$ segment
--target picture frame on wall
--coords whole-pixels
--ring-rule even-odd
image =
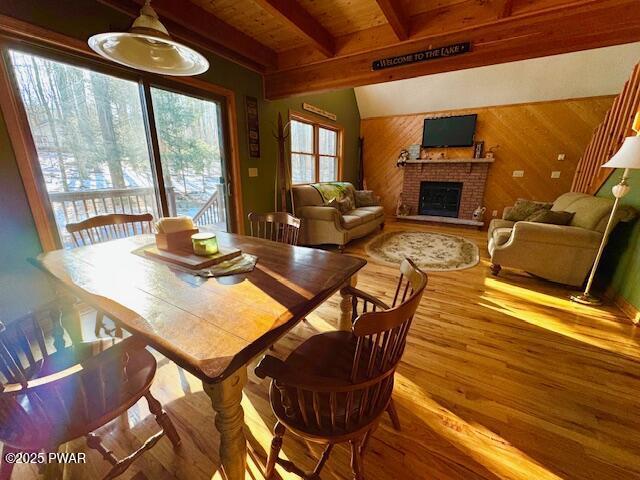
[[[247,121],[247,132],[248,138],[249,156],[253,158],[260,158],[260,144],[259,127],[258,104],[257,98],[250,96],[245,96],[245,100]]]

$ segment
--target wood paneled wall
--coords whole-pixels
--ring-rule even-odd
[[[596,127],[602,120],[613,102],[614,96],[598,97],[451,111],[365,119],[361,120],[361,134],[364,139],[364,176],[367,188],[374,190],[382,199],[386,214],[394,215],[398,197],[402,190],[403,170],[395,166],[400,150],[410,145],[422,142],[423,119],[430,115],[478,113],[476,140],[485,142],[485,150],[494,150],[496,160],[490,167],[485,193],[484,204],[487,208],[486,218],[490,219],[493,210],[497,210],[500,217],[504,207],[512,205],[517,198],[530,198],[549,201],[570,190],[577,164]],[[472,149],[450,149],[448,157],[472,156]],[[512,178],[513,170],[525,170],[524,178]],[[561,171],[560,179],[552,179],[550,173],[555,170]],[[562,162],[556,159],[561,152],[567,157]]]
[[[592,194],[596,194],[614,170],[611,168],[602,169],[601,165],[608,161],[621,146],[626,137],[634,134],[631,128],[634,116],[640,109],[640,62],[635,67],[629,79],[625,84],[622,91],[615,99],[610,109],[607,113],[603,121],[596,129],[578,164],[577,170],[573,181],[572,190]]]

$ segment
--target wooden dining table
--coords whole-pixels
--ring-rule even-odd
[[[225,476],[231,480],[245,479],[247,443],[244,433],[244,415],[241,405],[242,391],[247,379],[247,365],[323,302],[347,284],[354,284],[356,272],[367,263],[364,259],[311,248],[293,246],[236,234],[218,233],[220,248],[237,248],[258,258],[256,266],[250,273],[214,278],[205,278],[139,253],[141,248],[154,243],[154,235],[142,235],[69,250],[58,250],[44,253],[35,260],[36,265],[53,278],[65,293],[93,307],[200,379],[216,413],[215,425],[220,435],[220,457]],[[82,341],[81,323],[73,301],[63,311],[63,321],[73,341]],[[350,329],[351,299],[342,291],[338,329]]]

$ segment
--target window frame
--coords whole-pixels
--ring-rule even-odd
[[[307,114],[297,111],[289,110],[289,122],[295,121],[313,126],[313,153],[293,151],[291,147],[291,137],[289,140],[289,164],[291,173],[293,177],[292,158],[292,154],[307,155],[312,155],[314,160],[315,170],[314,181],[307,183],[293,183],[293,179],[291,178],[292,185],[307,185],[311,183],[320,183],[320,157],[332,157],[337,159],[337,177],[335,181],[342,181],[344,128],[338,123],[323,119],[319,119],[316,115]],[[336,155],[324,155],[320,154],[319,143],[319,136],[320,128],[336,132]]]
[[[235,93],[231,90],[199,79],[187,77],[168,77],[139,71],[115,64],[103,59],[89,49],[85,42],[22,21],[0,17],[0,89],[7,95],[0,95],[0,107],[5,121],[37,232],[44,252],[62,248],[55,219],[48,198],[48,194],[40,168],[37,151],[20,94],[16,84],[9,57],[9,50],[14,49],[116,77],[137,82],[141,93],[143,114],[147,129],[151,167],[155,178],[162,215],[167,215],[166,194],[163,190],[164,186],[152,108],[148,104],[151,86],[198,98],[219,102],[221,107],[221,125],[224,141],[221,145],[226,155],[226,181],[230,231],[238,233],[244,233],[244,220]]]

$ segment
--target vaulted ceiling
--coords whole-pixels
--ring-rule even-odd
[[[153,0],[152,4],[174,36],[199,48],[209,50],[264,74],[266,98],[276,98],[317,91],[376,83],[429,74],[624,43],[640,40],[640,11],[637,0]],[[453,44],[458,42],[471,42],[471,51],[462,55],[374,71],[371,66],[375,60]],[[133,16],[142,0],[98,0]]]

